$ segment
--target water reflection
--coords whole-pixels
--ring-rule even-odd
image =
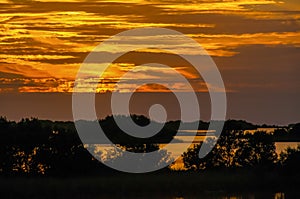
[[[297,148],[298,145],[300,145],[300,142],[275,142],[276,152],[279,154],[285,150],[289,147],[290,148]]]
[[[192,138],[192,132],[188,131],[177,132],[179,133],[174,138],[179,141],[169,145],[168,150],[169,153],[172,158],[179,157],[176,161],[175,164],[171,165],[172,170],[184,170],[184,166],[181,155],[182,155],[183,147],[184,149],[186,148],[185,143],[191,143],[191,139],[193,139],[193,143],[189,146],[192,147],[196,144],[203,142],[206,137],[214,138],[214,132],[207,132],[202,130],[198,130],[196,136]],[[275,145],[277,154],[279,154],[289,147],[292,148],[296,148],[300,143],[300,142],[275,142]],[[100,155],[101,154],[101,159],[105,159],[108,157],[106,157],[109,151],[113,149],[114,148],[109,145],[103,144],[98,144],[96,148]],[[166,145],[164,144],[159,144],[159,147],[162,148]],[[280,199],[285,196],[275,196],[280,198]]]
[[[219,194],[215,193],[207,194],[200,194],[197,196],[182,196],[172,197],[172,199],[194,199],[198,198],[203,199],[285,199],[285,193],[281,192],[277,192],[279,193],[253,193],[235,194]],[[164,198],[169,198],[167,197],[161,197]]]
[[[285,194],[281,192],[277,193],[275,193],[275,195],[274,199],[285,199]]]
[[[190,194],[182,196],[169,196],[173,194],[168,195],[168,193],[164,193],[158,194],[153,193],[149,195],[140,197],[131,197],[129,198],[135,199],[139,198],[150,199],[154,199],[152,198],[159,199],[286,199],[285,194],[286,196],[286,194],[282,192],[274,193],[257,192],[249,193],[233,194],[235,193],[221,193],[217,191],[218,192],[208,192],[210,193],[205,192],[201,192],[198,194]],[[297,194],[290,194],[290,198],[294,198],[293,196]]]

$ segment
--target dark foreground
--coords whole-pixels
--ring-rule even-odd
[[[87,199],[114,198],[202,198],[206,199],[237,198],[249,198],[254,199],[261,198],[268,199],[299,198],[300,194],[300,177],[299,173],[287,176],[280,176],[275,173],[269,173],[227,172],[208,172],[204,173],[184,172],[173,172],[169,173],[135,174],[120,174],[84,177],[63,177],[49,178],[51,177],[28,178],[24,177],[20,178],[0,178],[0,190],[1,198],[19,198],[24,199],[47,198],[56,199],[60,198],[69,199],[67,198],[76,199],[83,198]]]

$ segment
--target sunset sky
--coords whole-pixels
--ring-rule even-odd
[[[244,119],[257,123],[286,124],[300,121],[300,64],[300,0],[192,0],[188,1],[176,0],[140,0],[116,1],[112,0],[86,1],[80,0],[52,1],[42,0],[38,1],[22,0],[5,1],[0,0],[0,114],[16,121],[22,117],[35,117],[62,120],[71,120],[71,94],[77,72],[88,53],[103,40],[123,31],[139,27],[160,27],[173,29],[183,33],[199,42],[212,57],[219,69],[223,78],[228,96],[228,113],[227,118]],[[135,77],[124,82],[120,88],[113,87],[121,73],[144,63],[162,60],[164,64],[172,66],[191,81],[196,80],[193,85],[197,92],[207,93],[206,87],[195,72],[189,68],[188,64],[174,55],[163,52],[147,50],[129,53],[114,62],[106,74],[102,86],[97,91],[101,93],[108,91],[115,90],[126,92],[126,88],[132,84]],[[135,71],[137,78],[152,79],[164,77],[172,79],[172,72],[167,69],[151,67]],[[139,90],[145,92],[166,92],[161,88],[145,86]],[[174,88],[181,92],[186,92],[185,88],[179,83],[173,83]],[[192,53],[182,43],[183,53]]]

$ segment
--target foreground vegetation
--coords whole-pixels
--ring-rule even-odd
[[[4,118],[0,118],[0,131],[1,137],[0,144],[0,176],[72,176],[76,175],[81,176],[108,173],[114,173],[114,172],[92,157],[84,147],[78,136],[73,122],[56,122],[34,119],[24,119],[19,122],[14,122],[8,121]],[[279,128],[272,134],[268,134],[264,132],[257,132],[254,134],[245,134],[243,130],[250,129],[254,129],[260,127],[243,121],[230,120],[225,122],[224,130],[212,151],[203,159],[198,158],[199,147],[203,144],[212,144],[215,140],[209,139],[204,143],[196,145],[183,154],[183,161],[186,169],[191,171],[230,170],[236,170],[260,172],[275,172],[283,175],[296,172],[300,165],[300,146],[296,149],[289,149],[280,155],[276,154],[274,142],[278,137],[283,136],[287,137],[289,135],[295,138],[299,133],[299,124]],[[180,121],[168,122],[162,130],[156,137],[150,139],[137,139],[126,134],[117,128],[112,117],[107,117],[106,119],[99,122],[105,131],[115,143],[129,151],[138,152],[149,152],[158,149],[158,143],[165,143],[172,139],[179,125]],[[132,116],[136,123],[143,126],[148,124],[149,120],[142,116]],[[123,155],[122,153],[113,154],[108,154],[107,161],[115,161]],[[209,123],[200,122],[199,129],[207,129]],[[165,160],[170,160],[167,153],[162,152],[161,157]],[[97,155],[102,156],[101,152]],[[126,116],[122,119],[128,119]]]
[[[236,121],[232,120],[226,121],[222,134],[212,151],[203,159],[198,158],[199,147],[204,143],[200,143],[189,149],[182,156],[186,171],[175,171],[168,168],[156,172],[145,174],[128,174],[115,171],[105,166],[93,158],[84,147],[79,138],[72,122],[56,122],[34,119],[24,119],[19,122],[8,121],[4,118],[0,118],[0,132],[1,136],[0,145],[0,194],[1,198],[52,198],[122,198],[126,197],[135,198],[200,198],[222,198],[234,195],[245,195],[251,197],[255,194],[259,194],[257,198],[274,198],[274,193],[285,193],[288,199],[299,196],[298,187],[300,183],[300,146],[295,149],[288,149],[280,155],[276,154],[274,141],[289,137],[298,139],[299,129],[299,124],[279,128],[272,135],[264,132],[257,132],[253,134],[245,134],[244,130],[261,127],[242,121]],[[135,139],[126,135],[117,128],[111,116],[99,122],[105,130],[118,145],[130,151],[141,152],[148,152],[158,149],[157,143],[164,143],[173,138],[174,133],[177,129],[180,121],[169,122],[155,139],[149,140]],[[141,116],[133,116],[134,121],[140,125],[145,125],[150,121],[146,118]],[[207,129],[208,123],[200,122],[199,129]],[[215,141],[209,138],[205,144],[211,144]],[[168,153],[162,153],[162,158],[167,157]],[[122,153],[112,158],[121,158]]]

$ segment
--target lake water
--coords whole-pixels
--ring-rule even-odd
[[[297,148],[298,145],[300,145],[300,142],[275,142],[276,150],[276,151],[278,154],[282,152],[289,147],[292,148]]]
[[[279,154],[289,147],[292,148],[297,148],[298,145],[300,145],[300,142],[275,142],[276,152]],[[175,138],[182,141],[183,142],[189,142],[191,138],[191,136],[179,135],[180,136],[176,136]],[[199,136],[200,135],[196,136],[193,143],[196,144],[200,143],[201,142],[205,139],[206,136],[201,135]],[[172,144],[175,146],[173,147],[178,149],[174,155],[175,156],[177,156],[180,152],[180,151],[182,144],[180,143],[175,143],[177,144]],[[214,137],[209,135],[206,137]]]
[[[171,167],[176,170],[180,170],[184,168],[183,165],[182,158],[180,157],[182,153],[186,151],[188,146],[188,143],[193,143],[189,146],[193,148],[193,145],[198,144],[203,141],[204,141],[205,137],[211,137],[213,138],[214,131],[206,132],[208,131],[202,130],[198,130],[197,132],[193,131],[185,130],[178,133],[176,137],[175,135],[175,139],[178,141],[169,145],[167,150],[173,152],[170,154],[173,158],[177,157],[176,163]],[[279,154],[289,147],[292,148],[296,148],[299,144],[300,146],[300,142],[275,142],[275,145],[277,154]],[[102,145],[97,148],[105,154],[105,150],[110,150],[108,149],[112,148],[105,145]],[[160,146],[161,148],[165,146],[165,144],[161,144]],[[251,133],[253,132],[249,132],[247,133]],[[197,133],[196,137],[195,133]]]
[[[194,199],[198,198],[205,199],[286,199],[288,195],[289,196],[293,196],[288,198],[294,198],[294,195],[297,195],[295,194],[287,194],[283,192],[271,193],[262,193],[256,192],[258,193],[251,193],[235,194],[213,193],[202,194],[201,196],[194,196],[186,197],[182,196],[178,197],[173,197],[173,199]],[[166,197],[161,197],[164,198]]]
[[[153,195],[156,193],[152,193],[146,196],[144,196],[141,198],[148,199],[154,199],[152,198],[161,199],[280,199],[295,198],[299,198],[297,197],[297,193],[290,193],[278,192],[270,193],[262,192],[242,193],[238,194],[230,193],[232,194],[219,192],[215,192],[209,192],[205,193],[201,192],[198,194],[193,194],[186,196],[179,195],[177,196],[172,196],[172,194],[168,195],[169,194],[163,194]],[[131,197],[129,198],[135,199],[140,198],[142,197]],[[111,198],[107,197],[105,198],[109,199]]]

